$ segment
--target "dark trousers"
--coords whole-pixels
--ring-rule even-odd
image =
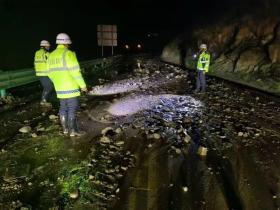
[[[68,118],[66,119],[76,118],[76,113],[79,107],[79,102],[78,97],[72,97],[74,98],[60,99],[60,107],[59,112],[60,116],[64,116]]]
[[[53,89],[53,85],[50,79],[48,78],[50,77],[44,76],[40,76],[39,78],[40,82],[43,87],[42,98],[42,100],[47,100],[47,99],[49,95]]]
[[[205,72],[201,70],[197,70],[196,86],[196,90],[199,91],[200,91],[200,87],[202,91],[205,91],[206,87],[206,83],[205,74],[202,72]]]
[[[192,89],[194,90],[196,86],[196,74],[195,70],[189,70],[188,76],[188,80],[189,79],[191,83],[190,82],[191,88]]]

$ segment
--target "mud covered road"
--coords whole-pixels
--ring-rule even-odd
[[[92,92],[81,97],[81,107],[79,115],[81,127],[88,132],[84,138],[74,139],[62,135],[57,117],[57,106],[42,108],[35,97],[24,103],[20,100],[15,100],[10,107],[1,108],[0,117],[0,144],[0,209],[53,209],[103,209],[126,210],[228,210],[246,209],[251,210],[280,210],[280,99],[273,96],[214,78],[208,78],[208,91],[203,94],[194,94],[191,80],[188,76],[188,72],[155,59],[133,58],[127,72],[123,73],[104,83],[94,87]],[[26,133],[20,133],[18,129],[30,126]],[[136,66],[136,61],[141,62],[141,69]]]

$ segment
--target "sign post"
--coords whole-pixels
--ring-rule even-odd
[[[112,55],[114,55],[114,46],[117,46],[117,26],[115,25],[98,25],[97,28],[97,32],[98,46],[101,46],[102,50],[102,58],[104,55],[104,46],[108,46],[112,47]]]

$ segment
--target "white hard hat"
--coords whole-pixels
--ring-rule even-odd
[[[71,44],[72,42],[69,36],[65,33],[61,33],[57,35],[56,40],[56,44]]]
[[[50,46],[50,44],[47,40],[43,40],[40,42],[40,46],[43,47],[45,46],[48,47]]]
[[[205,44],[201,44],[200,47],[200,49],[207,49],[207,45]]]

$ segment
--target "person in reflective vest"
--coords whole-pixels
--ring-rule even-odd
[[[36,74],[37,78],[38,77],[43,88],[42,97],[41,95],[41,100],[40,104],[43,105],[49,105],[49,103],[47,101],[48,97],[50,94],[53,88],[52,82],[51,81],[48,76],[47,62],[49,55],[50,43],[46,40],[42,40],[40,44],[40,49],[37,51],[36,51],[34,59],[34,67]]]
[[[57,35],[56,40],[57,47],[54,51],[49,54],[48,64],[49,76],[52,81],[54,85],[57,96],[60,101],[60,107],[59,111],[60,119],[64,134],[69,134],[71,137],[83,135],[85,133],[78,129],[76,115],[77,110],[79,105],[78,98],[81,94],[80,91],[87,92],[86,84],[85,84],[76,55],[74,52],[69,49],[69,45],[72,43],[70,38],[66,33],[61,33]]]
[[[197,69],[196,87],[195,92],[200,92],[198,91],[205,92],[206,88],[206,81],[205,74],[209,71],[210,59],[210,55],[207,51],[207,46],[206,44],[202,44],[201,46],[200,44],[200,51],[198,56]]]

